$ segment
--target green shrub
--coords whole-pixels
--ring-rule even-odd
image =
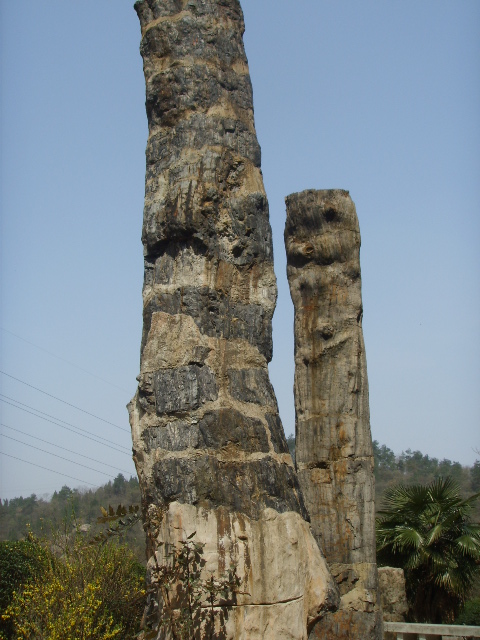
[[[469,625],[476,626],[480,626],[480,598],[476,598],[471,600],[467,601],[462,611],[456,620],[456,624]]]
[[[12,638],[13,628],[12,621],[1,619],[12,599],[14,592],[18,591],[32,579],[40,576],[45,570],[48,564],[48,555],[36,542],[32,536],[28,536],[26,540],[11,542],[0,542],[0,640]]]
[[[106,640],[134,638],[138,630],[144,606],[145,593],[144,568],[139,564],[130,550],[114,541],[99,545],[90,545],[83,535],[77,532],[67,533],[67,528],[63,534],[56,531],[53,542],[35,539],[30,541],[38,556],[48,558],[33,581],[26,581],[22,589],[13,591],[12,599],[3,615],[5,622],[10,623],[17,640]]]

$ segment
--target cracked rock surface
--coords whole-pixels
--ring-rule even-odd
[[[260,150],[254,129],[252,90],[243,43],[243,15],[238,0],[141,0],[135,4],[142,31],[141,49],[146,83],[146,107],[149,127],[143,232],[145,271],[143,293],[144,317],[138,390],[129,407],[135,459],[141,489],[144,514],[153,506],[160,506],[165,515],[156,540],[148,550],[151,568],[154,553],[161,563],[164,543],[176,544],[195,531],[198,541],[204,543],[208,569],[219,574],[233,561],[242,580],[242,594],[226,618],[225,638],[305,639],[314,622],[337,604],[338,591],[310,529],[309,518],[287,446],[267,368],[272,354],[271,322],[277,294],[267,200],[260,169]]]
[[[296,193],[286,197],[287,213],[285,236],[288,281],[295,310],[295,364],[296,460],[297,472],[316,539],[338,584],[341,596],[340,611],[326,615],[312,630],[310,638],[380,640],[382,632],[377,591],[377,572],[375,554],[373,454],[370,427],[367,371],[362,326],[362,305],[359,251],[360,247],[360,232],[355,206],[347,191],[335,189]]]

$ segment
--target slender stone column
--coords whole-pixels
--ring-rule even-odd
[[[151,568],[154,554],[162,562],[165,542],[175,544],[192,533],[205,545],[206,571],[221,573],[233,562],[242,581],[241,592],[227,618],[222,638],[303,639],[314,622],[337,603],[338,593],[309,527],[307,513],[285,439],[267,366],[272,354],[271,321],[277,295],[267,201],[260,169],[260,151],[254,127],[252,90],[242,38],[244,29],[243,16],[238,0],[141,0],[135,4],[142,31],[141,51],[146,81],[146,106],[149,128],[143,232],[145,275],[143,292],[144,316],[139,386],[129,408],[136,463],[145,517],[159,506],[164,513],[157,539],[149,550]]]
[[[339,611],[328,615],[315,626],[310,638],[366,640],[381,638],[381,621],[377,600],[377,575],[375,553],[373,453],[370,429],[367,372],[362,327],[362,308],[359,251],[360,235],[355,206],[346,190],[309,190],[288,196],[285,235],[288,280],[295,311],[295,386],[296,426],[296,463],[299,480],[311,518],[313,531],[340,589],[341,603]]]

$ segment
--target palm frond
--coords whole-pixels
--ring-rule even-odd
[[[463,500],[458,484],[452,478],[439,478],[429,485],[401,485],[391,488],[387,491],[376,522],[378,557],[384,565],[387,561],[391,566],[398,566],[404,568],[410,594],[418,594],[425,590],[438,595],[438,607],[443,607],[445,593],[453,600],[464,597],[479,572],[480,562],[480,525],[472,523],[470,519],[473,505],[480,493]]]
[[[445,529],[444,523],[440,523],[435,525],[430,531],[426,539],[426,544],[427,546],[432,544],[439,540],[444,533]]]
[[[480,540],[470,535],[466,534],[456,539],[455,546],[459,549],[462,554],[470,556],[480,562]]]

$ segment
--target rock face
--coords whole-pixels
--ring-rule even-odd
[[[408,604],[406,596],[406,589],[404,573],[403,569],[390,567],[378,567],[378,585],[383,615],[383,620],[387,622],[404,622],[408,609]],[[396,633],[389,632],[385,632],[384,636],[384,640],[396,640]]]
[[[142,31],[141,51],[146,81],[146,106],[149,128],[143,234],[145,273],[143,293],[144,318],[138,391],[129,406],[135,460],[141,488],[144,513],[156,504],[165,514],[156,540],[147,552],[161,561],[165,542],[175,544],[196,531],[197,541],[204,543],[208,569],[220,573],[233,561],[242,580],[242,592],[227,620],[225,638],[303,639],[316,620],[337,604],[338,593],[310,529],[307,512],[287,447],[267,366],[272,354],[271,321],[277,295],[267,203],[260,168],[260,150],[254,128],[252,90],[243,43],[243,16],[238,0],[141,0],[135,4]]]
[[[375,556],[373,455],[369,419],[368,388],[365,353],[362,329],[362,308],[359,254],[360,235],[355,206],[346,190],[310,190],[288,196],[285,236],[288,280],[295,311],[295,386],[296,424],[296,464],[300,484],[311,519],[313,531],[339,587],[341,595],[340,610],[327,616],[315,626],[310,638],[344,638],[365,640],[382,637],[381,620],[377,598],[377,573]]]
[[[404,571],[400,568],[388,567],[380,567],[378,570],[379,593],[380,595],[384,621],[395,622],[404,622],[408,609]]]

